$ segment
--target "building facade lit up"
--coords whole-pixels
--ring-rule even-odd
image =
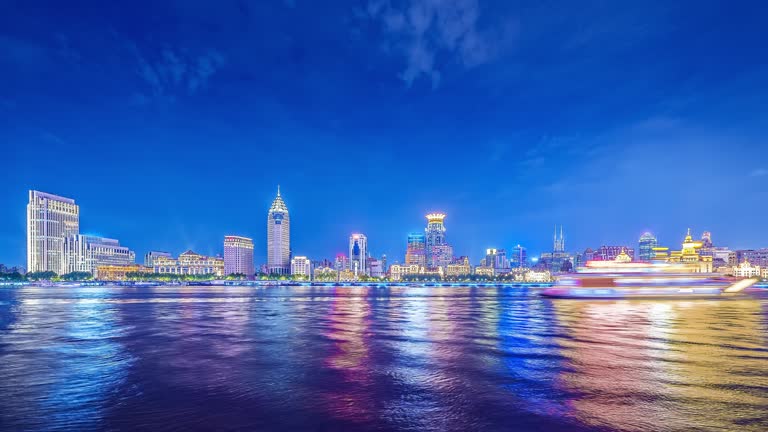
[[[297,256],[292,258],[291,263],[291,274],[295,276],[302,276],[307,278],[307,279],[311,277],[312,273],[312,269],[311,262],[306,256]]]
[[[66,273],[65,240],[79,233],[79,207],[73,199],[63,197],[34,190],[30,190],[27,208],[27,272],[35,272],[52,271],[60,275]]]
[[[66,238],[64,244],[64,254],[66,262],[65,272],[87,272],[95,275],[97,267],[109,265],[129,265],[135,263],[135,253],[127,247],[120,245],[118,240],[89,235],[78,234]]]
[[[221,277],[224,276],[224,259],[220,257],[212,257],[199,254],[189,250],[179,255],[178,260],[171,257],[157,257],[154,261],[154,265],[153,269],[155,273],[165,274],[186,275],[213,275]]]
[[[447,244],[446,237],[446,229],[444,223],[446,215],[442,213],[431,213],[426,215],[428,224],[425,230],[425,243],[427,267],[431,268],[446,267],[452,260],[452,249],[446,248]],[[451,256],[446,256],[450,250]]]
[[[407,247],[405,260],[405,264],[409,265],[426,266],[426,238],[425,234],[416,232],[417,233],[409,233],[407,240]]]
[[[145,254],[144,259],[144,266],[149,267],[153,267],[155,258],[160,257],[172,258],[172,256],[169,252],[159,251],[150,251]]]
[[[254,247],[253,240],[250,238],[230,235],[224,238],[224,275],[238,274],[242,274],[249,277],[254,275],[255,271],[254,266],[254,259],[253,255]]]
[[[291,250],[290,245],[290,219],[287,207],[281,196],[279,185],[277,195],[268,211],[267,230],[267,269],[270,274],[290,274],[290,269]]]
[[[658,240],[653,234],[649,232],[644,232],[641,236],[638,243],[638,250],[639,252],[638,257],[639,261],[648,263],[652,261],[655,257],[654,248],[658,246]]]
[[[348,270],[352,272],[355,275],[368,274],[367,267],[368,248],[367,247],[367,238],[364,234],[355,233],[350,236],[349,241]]]

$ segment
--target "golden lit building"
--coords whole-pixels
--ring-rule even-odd
[[[103,265],[97,266],[94,277],[98,280],[105,281],[123,281],[127,279],[127,274],[140,272],[143,273],[153,273],[153,268],[137,264],[126,264],[124,265]]]
[[[390,279],[393,281],[397,281],[402,280],[403,275],[414,274],[418,274],[423,273],[425,267],[414,264],[410,265],[400,264],[393,264],[390,268]]]
[[[330,267],[319,267],[314,269],[314,279],[322,281],[335,281],[337,278],[337,271]]]
[[[703,245],[701,241],[694,241],[691,235],[689,228],[680,251],[671,251],[667,259],[668,263],[679,263],[683,264],[692,272],[711,273],[713,270],[713,260],[712,256],[702,256],[699,251]]]
[[[455,277],[469,275],[471,274],[471,266],[467,257],[462,257],[464,258],[460,261],[447,265],[445,273],[447,277],[453,276]]]

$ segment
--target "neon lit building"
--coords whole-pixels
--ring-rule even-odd
[[[79,234],[79,207],[73,199],[63,197],[34,190],[30,190],[27,208],[27,272],[53,271],[60,275],[66,273],[65,240],[70,237]]]
[[[254,249],[253,240],[247,237],[233,236],[225,236],[224,241],[224,262],[225,266],[224,271],[224,275],[237,274],[243,274],[249,277],[255,274],[253,253]]]
[[[367,239],[365,235],[356,233],[351,235],[349,239],[349,270],[356,276],[360,274],[368,274],[367,260],[368,254],[367,243]]]
[[[655,258],[654,248],[658,246],[658,240],[653,234],[649,232],[644,232],[641,236],[639,240],[638,248],[639,252],[639,261],[644,262],[650,262]]]
[[[277,195],[272,204],[268,213],[267,228],[267,269],[270,274],[279,274],[284,275],[290,273],[290,260],[291,256],[290,239],[290,219],[287,207],[281,196],[279,187],[278,185]]]

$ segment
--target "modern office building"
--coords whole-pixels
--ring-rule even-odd
[[[309,279],[312,274],[312,268],[311,261],[305,256],[296,256],[291,259],[291,274],[295,276],[303,276]]]
[[[267,266],[269,274],[288,274],[290,271],[290,260],[291,256],[290,239],[290,219],[287,207],[281,196],[279,187],[278,185],[277,195],[272,204],[268,213],[267,230]]]
[[[654,248],[658,246],[658,240],[651,232],[646,232],[641,235],[638,245],[639,257],[638,255],[639,261],[648,263],[652,261],[655,257]]]
[[[224,239],[224,262],[225,266],[224,271],[224,275],[241,274],[251,277],[255,274],[253,253],[254,249],[253,239],[245,237],[228,235]]]
[[[382,261],[372,257],[368,257],[367,262],[368,273],[371,277],[380,278],[386,275],[385,273]]]
[[[518,245],[513,248],[512,253],[510,257],[510,266],[513,268],[523,268],[527,267],[527,252],[526,248],[525,248],[518,244]]]
[[[411,265],[426,266],[426,237],[424,233],[415,232],[408,235],[405,262],[406,265]]]
[[[76,234],[65,239],[64,246],[64,253],[66,264],[64,271],[65,273],[76,272],[88,272],[95,276],[96,271],[98,266],[115,265],[129,265],[135,263],[135,252],[126,247],[120,245],[118,240],[89,235]]]
[[[442,247],[447,245],[446,236],[446,229],[444,224],[445,214],[441,213],[431,213],[426,215],[428,224],[425,230],[425,245],[427,268],[435,268],[447,266],[451,261],[453,257],[446,257],[447,248]]]
[[[355,275],[368,274],[367,267],[368,250],[367,247],[367,239],[365,235],[356,233],[351,235],[349,239],[349,252],[348,269]]]
[[[224,259],[220,257],[211,257],[198,254],[190,250],[179,255],[178,259],[159,256],[155,258],[153,269],[155,273],[185,275],[207,275],[212,274],[219,277],[224,276]]]
[[[346,254],[341,253],[336,255],[336,257],[334,261],[334,265],[333,268],[338,272],[349,269],[349,260]]]
[[[509,269],[509,262],[506,256],[506,251],[503,249],[499,249],[491,248],[486,250],[486,256],[482,263],[482,266],[489,267],[499,270],[504,270]]]
[[[63,197],[34,190],[30,190],[27,208],[27,272],[53,271],[58,274],[66,274],[65,240],[79,233],[79,207],[73,199]]]
[[[169,252],[159,251],[150,251],[145,254],[144,261],[144,267],[154,267],[154,262],[155,258],[160,257],[171,258],[171,254]]]
[[[738,250],[734,251],[734,255],[733,259],[738,263],[742,262],[746,259],[752,264],[764,268],[768,267],[768,248],[761,248],[763,249],[758,249]]]

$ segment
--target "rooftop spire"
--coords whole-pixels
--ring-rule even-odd
[[[277,188],[277,195],[278,197],[282,196],[280,194],[280,186],[278,183]]]

